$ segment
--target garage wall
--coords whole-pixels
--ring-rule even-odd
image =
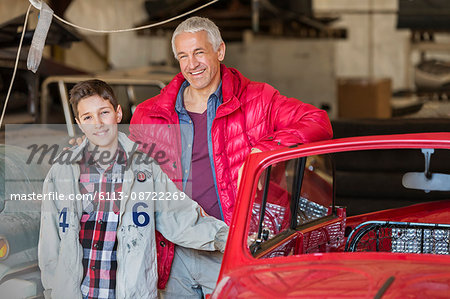
[[[314,0],[314,8],[316,13],[332,13],[340,16],[340,20],[333,25],[347,29],[348,39],[336,42],[336,73],[338,77],[352,77],[356,76],[367,77],[386,77],[391,78],[394,89],[404,88],[412,85],[411,70],[406,70],[409,48],[409,30],[396,30],[397,10],[397,0],[341,0],[337,1],[327,0]]]
[[[244,43],[228,43],[226,53],[225,64],[236,68],[251,80],[270,83],[284,95],[297,98],[307,103],[323,108],[328,108],[329,116],[333,118],[337,116],[335,73],[335,42],[328,40],[305,40],[282,38],[273,38],[255,37],[249,32]]]
[[[26,11],[30,3],[28,1],[24,0],[1,0],[0,3],[0,23],[6,22],[7,21],[13,18],[26,13]],[[30,21],[32,21],[31,18]]]
[[[396,28],[398,4],[398,0],[313,0],[315,13],[335,14],[340,16],[340,20],[333,25],[348,28],[348,39],[336,42],[336,76],[341,77],[366,76],[387,77],[392,80],[393,90],[414,88],[414,65],[419,61],[420,53],[411,47],[409,30]],[[427,58],[443,59],[449,61],[450,57],[449,52],[427,51]],[[435,34],[436,42],[450,43],[450,34]]]
[[[93,1],[89,0],[74,0],[66,12],[66,18],[72,22],[81,26],[105,30],[115,29],[131,28],[147,19],[147,14],[144,7],[144,0],[122,1],[100,0]],[[128,32],[126,33],[116,33],[108,35],[108,56],[111,66],[116,69],[121,68],[139,67],[153,63],[159,63],[165,60],[167,54],[168,46],[164,38],[154,38],[140,37],[134,32]],[[83,34],[92,35],[91,33],[83,32]]]

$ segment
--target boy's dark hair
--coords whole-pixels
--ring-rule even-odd
[[[109,101],[116,111],[118,104],[118,102],[111,87],[105,82],[101,80],[95,79],[90,80],[82,81],[74,86],[70,91],[70,99],[69,101],[72,107],[75,116],[78,120],[78,103],[83,99],[92,96],[97,95],[104,99]]]

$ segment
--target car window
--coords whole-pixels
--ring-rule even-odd
[[[264,170],[259,179],[256,187],[255,198],[253,206],[249,234],[249,243],[251,244],[255,242],[259,239],[267,240],[289,227],[290,214],[290,209],[291,191],[288,185],[292,185],[292,177],[286,174],[293,173],[293,167],[296,161],[288,161],[275,164],[270,166]],[[265,198],[266,202],[262,203]],[[261,220],[261,213],[263,216]]]
[[[307,158],[301,186],[300,198],[299,198],[297,206],[297,226],[302,225],[328,215],[331,213],[331,209],[333,202],[333,168],[331,160],[328,155],[316,155]]]
[[[256,188],[254,202],[252,207],[248,239],[248,245],[253,247],[271,239],[290,228],[294,229],[298,226],[329,215],[333,201],[333,190],[332,165],[328,156],[312,156],[284,161],[271,165],[265,169],[259,178]]]

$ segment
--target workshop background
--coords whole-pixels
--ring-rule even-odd
[[[450,114],[450,2],[443,0],[293,0],[288,1],[260,0],[228,0],[215,3],[193,14],[211,18],[220,28],[227,46],[225,64],[236,68],[252,80],[268,82],[284,94],[312,104],[326,110],[333,121],[359,119],[430,118],[448,119]],[[142,81],[167,83],[179,70],[170,48],[171,32],[184,18],[149,29],[124,33],[99,34],[77,29],[63,24],[54,17],[44,52],[44,59],[36,75],[26,69],[26,57],[38,16],[38,10],[32,9],[24,41],[18,73],[6,114],[5,123],[68,123],[70,111],[64,111],[64,89],[68,90],[73,82],[70,76],[81,75],[111,78],[119,95],[128,107],[128,120],[135,106],[158,92],[161,84],[145,85]],[[122,29],[157,23],[202,5],[209,1],[145,0],[114,1],[110,0],[48,0],[47,2],[57,15],[79,26],[100,30]],[[0,99],[3,104],[9,85],[25,13],[30,3],[25,0],[0,0]]]
[[[236,68],[251,80],[267,82],[284,94],[326,110],[332,122],[334,138],[355,136],[431,132],[450,132],[450,0],[220,0],[180,19],[142,30],[119,33],[99,33],[93,31],[132,28],[156,24],[210,3],[204,0],[44,0],[54,11],[41,62],[35,74],[27,69],[27,58],[40,12],[33,6],[25,27],[27,9],[39,0],[0,0],[0,107],[7,112],[0,117],[0,298],[40,298],[43,290],[38,263],[38,247],[41,208],[39,200],[11,200],[11,194],[41,194],[43,181],[52,162],[33,162],[29,150],[43,144],[43,152],[53,148],[56,156],[78,132],[68,101],[68,91],[79,81],[95,77],[107,81],[113,88],[123,109],[123,124],[128,124],[137,105],[157,94],[180,71],[170,46],[171,33],[181,21],[193,15],[209,17],[219,26],[226,44],[225,65]],[[334,205],[350,207],[346,210],[347,216],[412,205],[420,202],[448,198],[448,193],[431,192],[405,189],[399,179],[414,169],[423,171],[425,157],[425,172],[416,172],[419,182],[427,182],[431,177],[448,178],[450,168],[447,150],[436,150],[431,161],[432,150],[400,151],[396,149],[386,151],[368,150],[330,155],[332,177],[326,173],[326,186],[332,186]],[[317,174],[330,166],[313,157],[310,170],[317,168]],[[25,32],[14,79],[16,57],[23,30]],[[381,295],[392,282],[392,275],[381,288]],[[254,211],[264,210],[255,201]],[[331,248],[328,241],[319,246]],[[304,239],[289,239],[290,244]],[[92,28],[89,32],[75,27]],[[443,247],[448,254],[448,240]],[[286,177],[294,176],[286,171]],[[449,185],[442,179],[441,185]],[[434,286],[443,286],[441,281]]]

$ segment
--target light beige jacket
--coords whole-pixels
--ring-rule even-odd
[[[134,143],[127,138],[125,134],[119,132],[119,141],[127,155],[127,159],[132,159],[131,167],[126,169],[122,189],[123,195],[120,207],[119,222],[117,230],[117,255],[116,298],[157,298],[157,266],[155,236],[155,228],[169,240],[181,246],[208,251],[224,250],[228,229],[225,223],[212,217],[206,216],[199,205],[187,197],[183,200],[151,200],[139,200],[140,193],[146,196],[152,192],[164,192],[165,196],[181,193],[155,162],[151,163],[138,163],[145,159],[140,152],[132,152]],[[80,194],[78,182],[80,174],[79,165],[75,163],[53,164],[44,183],[43,193],[53,192],[64,195],[65,200],[43,200],[41,208],[41,225],[39,245],[39,263],[46,298],[82,298],[80,287],[83,278],[82,247],[79,241],[80,221],[82,213],[82,200],[69,200],[69,194]],[[86,140],[81,146],[71,149],[72,157],[78,157],[87,144]],[[61,216],[62,209],[66,209],[66,219],[63,223],[70,225],[65,228],[60,224],[63,220]],[[135,179],[137,175],[145,174],[146,180],[141,182]]]

